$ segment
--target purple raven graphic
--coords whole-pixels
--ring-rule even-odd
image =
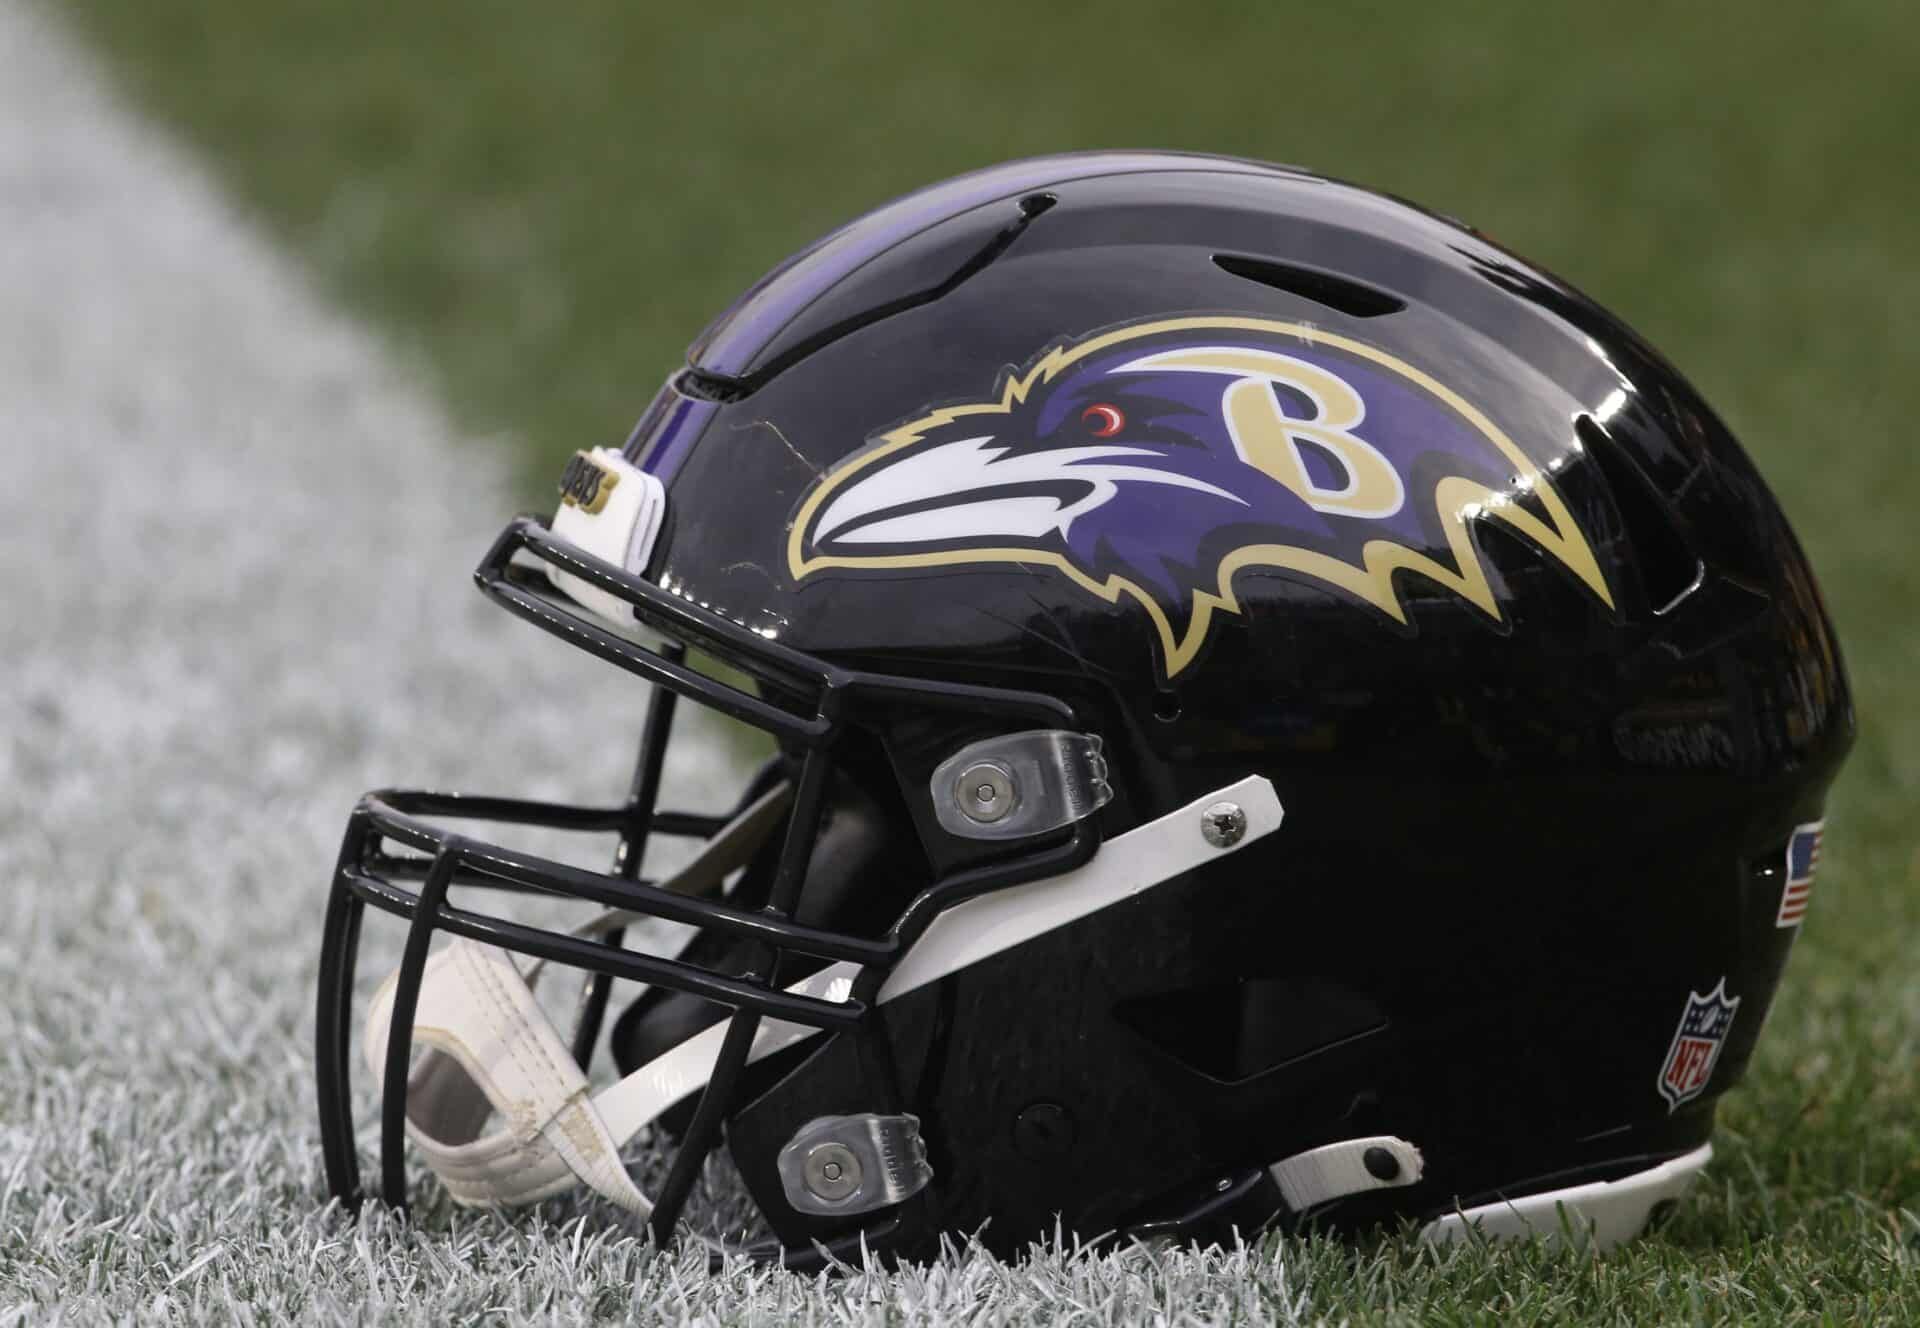
[[[1197,317],[1138,324],[1051,349],[1023,373],[1009,373],[992,399],[937,408],[888,432],[826,474],[803,499],[789,535],[789,569],[797,580],[833,569],[900,568],[999,562],[1052,567],[1107,601],[1136,600],[1157,626],[1169,679],[1195,659],[1217,612],[1238,612],[1233,577],[1248,567],[1287,569],[1347,591],[1398,621],[1406,621],[1394,574],[1411,571],[1445,586],[1497,621],[1500,606],[1467,528],[1477,518],[1501,520],[1567,569],[1605,604],[1613,602],[1594,556],[1546,474],[1472,405],[1429,376],[1376,348],[1300,325],[1227,317]]]

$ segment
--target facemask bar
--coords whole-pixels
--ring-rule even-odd
[[[667,688],[655,688],[650,698],[627,804],[629,813],[621,829],[614,859],[614,871],[622,880],[637,881],[645,843],[652,828],[669,733],[678,696]],[[583,1073],[587,1072],[605,1014],[613,979],[598,972],[589,979],[576,1020],[572,1052]],[[662,650],[662,657],[677,664],[684,661],[684,647],[670,642]],[[623,944],[625,928],[617,928],[606,933],[606,943],[618,947]]]
[[[509,524],[475,573],[483,591],[523,618],[655,684],[627,802],[600,808],[505,798],[414,792],[371,793],[354,809],[336,866],[323,933],[316,1031],[322,1141],[329,1189],[351,1208],[362,1201],[350,1106],[350,1008],[361,921],[367,904],[409,920],[387,1043],[381,1126],[381,1191],[388,1204],[405,1207],[404,1146],[412,1028],[431,938],[437,929],[589,973],[572,1053],[585,1070],[615,977],[687,992],[731,1009],[719,1054],[655,1200],[650,1223],[656,1241],[666,1242],[723,1122],[762,1017],[880,1040],[868,1013],[890,969],[944,909],[981,893],[1059,874],[1087,862],[1100,845],[1097,825],[1084,819],[1020,858],[953,874],[922,891],[879,939],[803,926],[793,921],[830,784],[833,745],[863,706],[878,704],[958,709],[1005,719],[1010,725],[1078,729],[1071,707],[1045,694],[948,684],[845,669],[772,641],[577,549],[532,517]],[[804,752],[766,906],[755,910],[664,890],[638,876],[650,834],[713,837],[729,818],[657,809],[665,750],[678,697],[687,695]],[[447,894],[454,885],[563,896],[757,941],[748,971],[737,977],[621,948],[617,931],[598,939],[531,927],[452,905]],[[452,818],[619,835],[614,870],[601,874],[478,840],[433,823]],[[672,642],[653,650],[576,611],[552,592],[544,570],[514,561],[521,552],[574,575],[632,606],[636,620]],[[789,953],[860,965],[848,998],[832,1002],[783,991],[776,980]],[[774,701],[694,671],[684,663],[687,646],[700,648],[761,682]]]

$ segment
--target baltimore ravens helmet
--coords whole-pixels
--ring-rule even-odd
[[[320,1113],[329,1188],[350,1205],[362,1198],[350,1086],[359,930],[367,907],[407,920],[400,968],[367,999],[363,1059],[378,1093],[381,1196],[403,1203],[407,1141],[461,1204],[522,1204],[582,1185],[673,1235],[704,1165],[722,1143],[761,1219],[748,1249],[792,1264],[865,1247],[912,1258],[956,1234],[1014,1254],[1057,1230],[1113,1240],[1408,1221],[1432,1238],[1582,1228],[1602,1244],[1631,1236],[1707,1164],[1716,1101],[1744,1071],[1811,898],[1825,794],[1854,732],[1846,673],[1810,567],[1765,483],[1722,422],[1659,353],[1580,293],[1453,220],[1301,169],[1170,153],[1087,153],[1016,162],[941,183],[871,212],[778,266],[705,330],[624,443],[576,454],[552,519],[513,520],[477,568],[480,589],[508,610],[653,689],[630,792],[600,807],[405,791],[369,794],[351,815],[326,911],[317,1023]],[[661,774],[677,703],[699,704],[769,736],[774,753],[727,806],[688,806]],[[497,843],[479,829],[505,822],[599,842],[603,872]],[[571,1029],[533,995],[561,969],[580,983]],[[535,897],[579,906],[573,925],[545,925],[511,905]],[[660,920],[693,929],[671,949],[644,943]],[[666,870],[662,839],[694,840]]]

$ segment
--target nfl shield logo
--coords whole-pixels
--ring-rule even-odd
[[[1682,1104],[1699,1095],[1708,1084],[1725,1038],[1740,1004],[1740,998],[1727,998],[1723,976],[1709,994],[1690,993],[1658,1080],[1658,1089],[1669,1105],[1670,1114]]]

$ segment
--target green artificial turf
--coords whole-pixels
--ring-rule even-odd
[[[1920,901],[1920,635],[1920,453],[1911,436],[1920,411],[1920,6],[1898,4],[1566,5],[854,3],[672,8],[606,0],[530,4],[360,0],[75,0],[70,10],[136,101],[179,130],[339,299],[375,320],[432,375],[463,424],[522,452],[531,495],[572,448],[619,437],[708,317],[766,267],[828,226],[923,182],[1007,157],[1090,146],[1168,146],[1297,162],[1408,196],[1472,222],[1622,313],[1684,368],[1760,460],[1810,551],[1842,633],[1858,694],[1861,739],[1832,801],[1820,890],[1747,1082],[1725,1102],[1711,1179],[1660,1234],[1605,1262],[1532,1250],[1431,1254],[1399,1241],[1360,1251],[1308,1242],[1262,1253],[1257,1276],[1228,1262],[1077,1266],[1054,1258],[1023,1271],[961,1266],[942,1284],[842,1283],[792,1311],[856,1319],[894,1293],[932,1311],[1042,1318],[1077,1305],[1093,1321],[1190,1303],[1248,1319],[1294,1304],[1309,1318],[1453,1323],[1508,1309],[1540,1320],[1633,1323],[1655,1318],[1920,1323]],[[508,1281],[518,1307],[540,1311],[540,1283]],[[657,1263],[643,1275],[674,1285],[699,1274]],[[725,1315],[726,1288],[709,1287],[698,1302]]]

